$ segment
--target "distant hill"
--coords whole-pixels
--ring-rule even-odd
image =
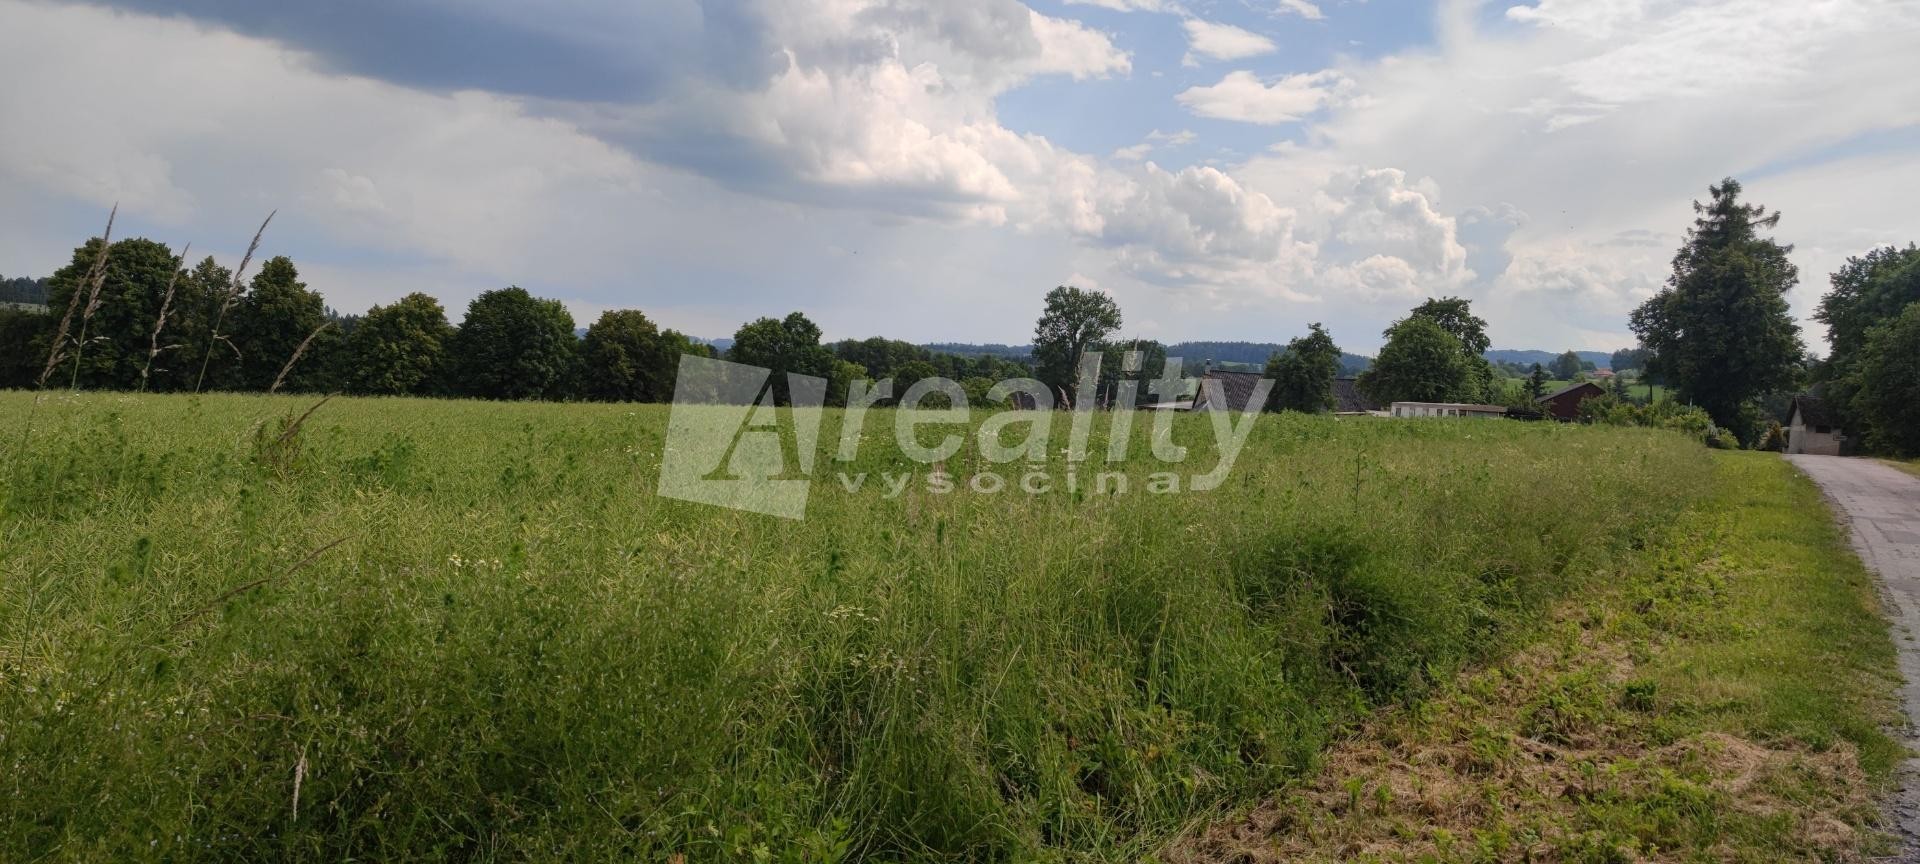
[[[1565,351],[1526,350],[1510,349],[1491,349],[1484,353],[1485,358],[1494,363],[1509,362],[1527,366],[1536,363],[1546,366]],[[1610,368],[1612,353],[1596,351],[1575,351],[1582,360],[1593,363],[1599,368]]]
[[[1279,343],[1192,341],[1168,345],[1169,356],[1179,356],[1190,364],[1210,360],[1215,362],[1263,368],[1270,356],[1286,347]],[[1340,361],[1342,375],[1355,375],[1371,366],[1371,358],[1343,352]]]
[[[926,343],[919,346],[933,352],[971,357],[980,356],[996,356],[1017,359],[1031,356],[1031,345],[1009,345],[997,343]]]

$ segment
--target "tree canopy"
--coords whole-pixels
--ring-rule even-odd
[[[1274,381],[1270,399],[1271,409],[1316,413],[1331,411],[1337,406],[1332,384],[1340,369],[1341,351],[1323,326],[1317,322],[1310,325],[1310,334],[1291,340],[1284,351],[1275,353],[1266,364],[1265,376]]]
[[[1549,371],[1556,380],[1572,380],[1586,369],[1586,365],[1575,351],[1569,350],[1554,358]]]
[[[696,352],[692,340],[673,330],[662,331],[643,313],[637,310],[609,310],[588,329],[582,344],[584,396],[597,400],[655,402],[670,401],[679,359],[682,355]]]
[[[1458,340],[1465,354],[1477,358],[1485,354],[1491,343],[1486,333],[1487,322],[1472,313],[1469,300],[1462,298],[1450,296],[1442,298],[1430,298],[1412,310],[1411,315],[1429,318]]]
[[[1680,397],[1704,408],[1716,423],[1745,436],[1753,431],[1741,420],[1759,395],[1788,388],[1795,384],[1804,350],[1785,295],[1797,281],[1797,269],[1786,257],[1792,249],[1758,233],[1775,227],[1781,215],[1740,201],[1741,184],[1730,178],[1710,188],[1710,201],[1693,204],[1697,217],[1684,245],[1677,251],[1666,287],[1631,313],[1631,326],[1644,346],[1656,353],[1659,371]]]
[[[1617,350],[1610,355],[1609,368],[1616,373],[1621,373],[1632,370],[1645,369],[1652,352],[1643,347],[1636,347]]]
[[[515,400],[564,397],[572,377],[578,352],[573,320],[560,301],[535,298],[517,285],[483,293],[470,304],[464,321],[454,336],[454,364],[460,392],[480,398]]]
[[[1899,416],[1888,396],[1895,391],[1892,374],[1900,363],[1883,348],[1875,350],[1874,339],[1883,329],[1896,326],[1910,307],[1920,301],[1920,249],[1910,244],[1903,248],[1888,245],[1850,259],[1830,277],[1830,288],[1813,315],[1827,326],[1831,352],[1814,373],[1817,388],[1841,420],[1841,425],[1873,449],[1910,453],[1900,431],[1883,428],[1884,424]],[[1876,382],[1873,394],[1864,387],[1870,374]],[[1900,341],[1896,335],[1886,337],[1891,345]]]
[[[1401,320],[1386,331],[1387,341],[1371,367],[1360,375],[1357,383],[1361,390],[1377,402],[1390,403],[1397,401],[1433,402],[1455,402],[1475,400],[1482,397],[1481,386],[1459,340],[1429,316],[1413,315]]]
[[[728,360],[772,370],[772,384],[779,404],[790,404],[788,373],[831,379],[835,371],[836,358],[832,351],[821,345],[821,330],[801,312],[792,312],[783,319],[764,317],[742,326],[734,335],[734,341],[728,352]]]
[[[1541,364],[1536,363],[1531,366],[1530,372],[1526,379],[1525,391],[1530,400],[1537,401],[1546,394],[1547,373]]]
[[[1902,314],[1867,330],[1859,364],[1859,383],[1854,412],[1866,422],[1865,435],[1868,445],[1875,450],[1903,456],[1920,456],[1920,300],[1906,305]]]
[[[1033,352],[1039,379],[1049,385],[1063,389],[1072,399],[1078,366],[1082,354],[1100,343],[1121,327],[1123,319],[1118,305],[1105,293],[1068,286],[1058,286],[1045,296],[1045,309],[1036,324]]]
[[[447,392],[449,355],[455,332],[438,300],[421,293],[413,293],[387,306],[374,305],[356,325],[347,340],[351,354],[356,358],[347,373],[348,386],[356,393],[380,395],[433,395]]]
[[[252,278],[248,291],[231,313],[227,328],[238,351],[237,372],[222,379],[221,386],[231,389],[268,390],[305,340],[328,321],[322,297],[301,281],[293,261],[283,255],[269,259]],[[318,389],[316,371],[324,367],[316,358],[303,356],[290,373],[289,389],[301,390]]]

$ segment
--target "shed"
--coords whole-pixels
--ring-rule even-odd
[[[1540,397],[1536,401],[1545,413],[1559,420],[1570,421],[1578,418],[1580,404],[1588,399],[1606,395],[1606,389],[1592,382],[1581,382]]]
[[[1795,454],[1840,455],[1845,436],[1839,424],[1838,418],[1823,398],[1807,394],[1793,397],[1789,418],[1787,452]]]

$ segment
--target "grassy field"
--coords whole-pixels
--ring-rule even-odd
[[[1727,469],[1694,442],[1656,431],[1488,421],[1349,421],[1293,416],[1263,417],[1225,485],[1205,494],[936,494],[917,482],[895,497],[816,476],[807,520],[795,523],[655,497],[665,408],[334,399],[282,443],[280,430],[311,398],[70,395],[0,394],[0,762],[0,860],[205,859],[1138,860],[1192,826],[1289,783],[1313,782],[1330,743],[1349,741],[1379,709],[1446,695],[1463,671],[1552,632],[1556,610],[1614,584],[1689,515],[1741,506],[1709,497]],[[915,469],[873,433],[850,470]],[[1208,418],[1184,417],[1174,436],[1203,448]],[[966,453],[944,466],[963,478],[987,467]],[[1684,716],[1705,716],[1746,692],[1735,688]],[[1660,677],[1650,699],[1689,691]],[[840,415],[830,412],[820,440],[830,450]],[[1139,440],[1129,466],[1153,471]]]

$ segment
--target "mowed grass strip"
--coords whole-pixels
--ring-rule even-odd
[[[1324,750],[1380,706],[1416,703],[1468,666],[1497,658],[1562,602],[1603,582],[1710,488],[1713,468],[1705,449],[1668,432],[1490,421],[1362,421],[1264,416],[1224,485],[1207,493],[1145,494],[1152,417],[1138,414],[1125,461],[1132,491],[937,495],[917,478],[890,497],[873,484],[851,491],[829,471],[920,472],[891,442],[895,411],[871,411],[856,460],[829,462],[844,416],[829,411],[806,521],[773,519],[655,497],[667,408],[336,398],[284,436],[313,398],[51,394],[23,437],[31,394],[0,394],[0,509],[0,860],[1128,860],[1151,854],[1184,826],[1312,773]],[[1179,417],[1167,433],[1194,450],[1182,476],[1212,468],[1211,417]],[[962,480],[996,468],[970,448],[944,465]],[[1057,471],[1069,421],[1056,415],[1046,451]],[[1104,413],[1089,450],[1109,452]]]
[[[1325,770],[1239,818],[1190,832],[1168,855],[1176,861],[1863,861],[1897,851],[1881,825],[1880,803],[1904,750],[1883,731],[1899,724],[1895,652],[1870,576],[1853,556],[1812,483],[1773,454],[1717,453],[1713,496],[1695,505],[1623,564],[1617,578],[1563,606],[1540,640],[1506,661],[1463,675],[1448,691],[1413,710],[1380,716],[1352,738],[1333,746]]]

